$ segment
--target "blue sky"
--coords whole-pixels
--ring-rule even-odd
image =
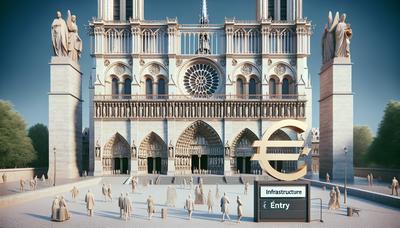
[[[398,2],[394,0],[371,1],[359,0],[304,0],[304,15],[315,25],[311,43],[311,49],[312,55],[309,60],[309,66],[313,87],[313,127],[319,127],[319,71],[321,62],[320,53],[320,43],[322,32],[327,20],[327,15],[329,10],[347,13],[349,22],[352,26],[354,35],[351,44],[353,67],[354,113],[354,125],[368,125],[375,133],[383,114],[386,103],[392,99],[400,100],[400,77],[398,65],[399,61],[400,47],[398,39],[400,33],[397,13],[400,9]],[[26,120],[29,126],[39,123],[47,124],[48,120],[49,62],[51,56],[50,25],[57,10],[61,10],[65,16],[68,9],[78,16],[78,23],[80,27],[80,34],[84,41],[84,52],[81,62],[81,67],[84,74],[83,89],[83,126],[88,126],[88,84],[91,65],[91,60],[89,54],[89,37],[85,29],[90,19],[96,16],[97,10],[97,0],[19,0],[18,5],[12,0],[2,0],[2,5],[0,11],[0,26],[2,30],[0,37],[0,64],[1,68],[0,79],[0,99],[11,101],[17,111],[21,113]],[[178,17],[179,23],[197,23],[201,8],[201,0],[145,0],[145,19],[163,19],[167,17]],[[225,17],[235,17],[239,19],[255,19],[255,0],[208,0],[209,12],[211,23],[223,23]]]

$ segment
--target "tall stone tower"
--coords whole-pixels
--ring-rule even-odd
[[[80,70],[80,66],[74,61],[68,57],[52,57],[50,64],[50,81],[49,104],[49,168],[48,175],[52,180],[54,176],[54,169],[56,166],[56,179],[71,178],[79,177],[79,167],[80,157],[82,150],[82,101],[81,96],[82,92],[81,88],[82,78],[82,74]]]
[[[339,14],[337,13],[334,21],[330,20],[328,30],[329,31],[325,31],[323,42],[323,64],[320,75],[320,175],[320,179],[325,179],[327,172],[333,180],[343,180],[347,175],[347,181],[354,181],[353,156],[353,103],[352,80],[352,66],[349,47],[352,34],[351,28],[345,21],[346,14],[343,14],[339,22]],[[332,17],[330,12],[330,19]]]

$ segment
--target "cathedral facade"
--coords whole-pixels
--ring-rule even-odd
[[[249,160],[256,150],[252,147],[253,141],[260,140],[267,129],[278,121],[292,119],[304,122],[311,127],[312,105],[312,91],[307,62],[310,52],[311,23],[302,17],[302,0],[257,0],[255,21],[226,18],[223,24],[212,24],[207,9],[207,1],[203,0],[199,24],[180,24],[176,17],[158,21],[144,19],[144,0],[98,0],[98,16],[90,23],[91,51],[93,62],[90,86],[89,174],[97,175],[158,173],[168,175],[185,175],[195,173],[230,175],[238,173],[260,173],[258,162]],[[310,129],[301,136],[288,129],[281,129],[273,134],[269,140],[296,140],[302,137],[307,142]],[[271,161],[275,169],[285,172],[297,169],[298,161]],[[297,149],[281,147],[268,149],[270,153],[298,153]],[[199,12],[195,9],[191,9],[195,15]]]

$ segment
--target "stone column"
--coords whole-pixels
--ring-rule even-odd
[[[49,168],[48,175],[52,179],[55,171],[57,179],[68,178],[75,178],[79,177],[79,166],[78,162],[82,153],[82,106],[81,91],[82,75],[79,64],[73,61],[68,57],[52,57],[50,64],[50,81],[49,104]],[[56,148],[56,161],[54,159],[54,153],[53,148]],[[54,162],[56,162],[56,171],[54,169]]]
[[[354,180],[353,157],[353,103],[352,80],[352,64],[349,58],[337,57],[324,65],[321,69],[320,78],[320,88],[320,172],[319,177],[324,180],[328,172],[333,180],[344,180],[345,163],[347,165],[347,179],[350,183]],[[347,156],[345,156],[344,147],[347,147]]]

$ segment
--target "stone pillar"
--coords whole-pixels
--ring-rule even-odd
[[[320,131],[320,178],[324,180],[328,172],[333,180],[344,180],[345,164],[347,164],[347,179],[350,183],[354,180],[353,157],[353,103],[352,80],[352,64],[349,58],[344,58],[338,57],[326,63],[321,69],[320,78]],[[344,147],[348,148],[347,156],[345,156]]]
[[[81,91],[82,75],[79,64],[73,61],[68,57],[52,57],[50,64],[50,81],[49,104],[49,169],[48,174],[51,179],[54,175],[54,162],[56,162],[56,179],[71,178],[75,178],[79,177],[79,166],[78,162],[82,153],[82,108]],[[53,148],[56,148],[56,161],[54,158],[54,153]]]

